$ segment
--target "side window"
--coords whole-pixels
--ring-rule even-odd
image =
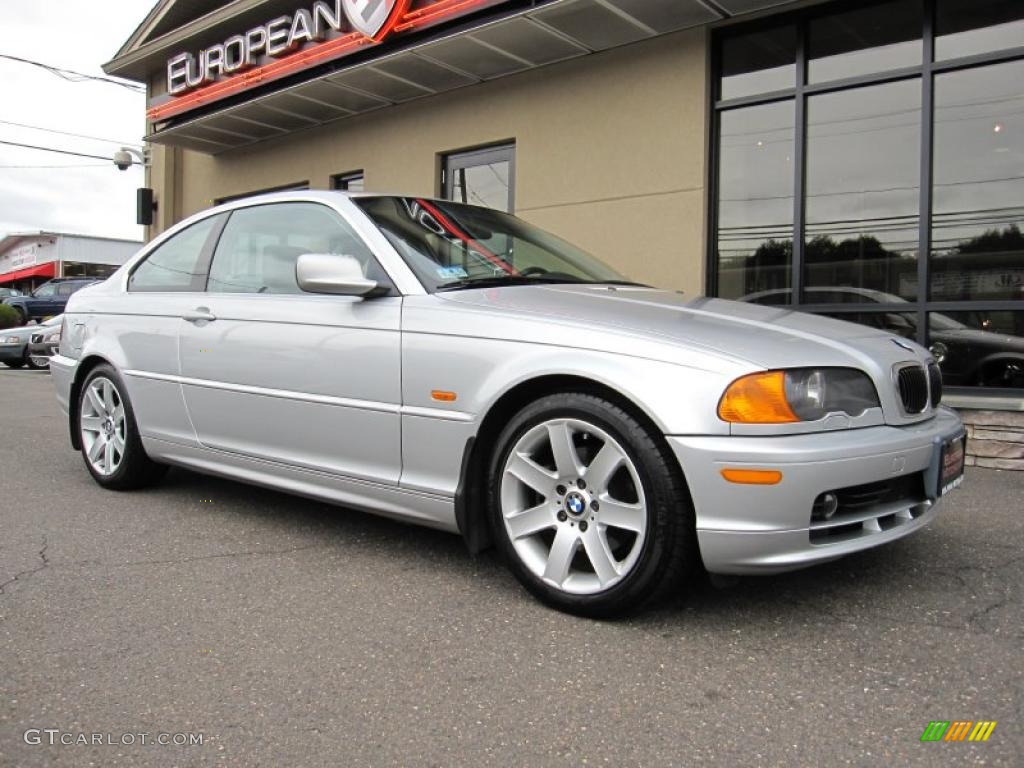
[[[57,292],[58,296],[65,297],[69,296],[77,290],[77,288],[81,287],[81,284],[71,283],[63,283],[58,285],[58,289]]]
[[[321,204],[297,202],[271,204],[238,209],[233,212],[221,236],[213,258],[207,288],[208,292],[225,293],[297,294],[303,293],[296,283],[295,268],[298,257],[306,253],[350,255],[360,261],[365,276],[390,286],[390,281],[360,237],[331,209]]]
[[[193,291],[202,290],[202,275],[201,255],[209,237],[221,220],[222,216],[211,216],[190,226],[163,243],[135,268],[129,280],[128,286],[130,291]]]
[[[38,298],[47,298],[56,295],[56,284],[52,283],[48,283],[41,286],[33,293],[33,297]]]

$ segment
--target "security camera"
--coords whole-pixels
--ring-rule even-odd
[[[134,163],[134,159],[130,153],[126,150],[122,149],[114,153],[112,159],[114,164],[119,170],[124,171],[131,167]]]
[[[120,170],[125,171],[135,164],[145,167],[149,167],[149,158],[148,151],[141,151],[127,147],[121,147],[111,158],[115,166]]]

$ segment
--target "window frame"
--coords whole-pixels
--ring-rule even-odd
[[[454,188],[453,179],[456,171],[468,168],[484,166],[496,162],[507,162],[509,167],[508,208],[504,212],[514,215],[515,211],[516,171],[516,147],[515,140],[473,149],[450,152],[441,155],[440,197],[451,202],[463,202],[452,199],[452,193]],[[471,205],[475,203],[464,203]]]
[[[705,243],[705,291],[708,296],[718,296],[719,179],[721,150],[719,140],[722,114],[732,109],[789,101],[794,101],[794,179],[789,303],[777,305],[795,310],[832,315],[895,312],[916,314],[916,341],[924,346],[927,342],[929,312],[1020,310],[1020,301],[1012,299],[996,300],[977,299],[957,301],[931,299],[929,288],[931,278],[934,115],[935,80],[941,74],[1024,59],[1024,46],[941,60],[935,59],[936,7],[941,0],[922,0],[922,60],[918,65],[810,84],[808,77],[808,39],[810,20],[863,7],[868,3],[846,0],[780,14],[772,18],[721,25],[714,30],[709,52],[710,102],[708,125],[707,236]],[[918,296],[913,301],[894,303],[817,304],[804,301],[806,225],[807,104],[810,98],[819,94],[847,91],[861,87],[919,79],[921,89],[917,269]],[[796,78],[794,87],[729,99],[720,99],[721,69],[723,40],[732,35],[788,25],[796,26]],[[955,387],[950,392],[978,394],[976,387]],[[1019,389],[992,389],[993,394],[1020,393]],[[882,4],[888,0],[872,0],[872,4]]]

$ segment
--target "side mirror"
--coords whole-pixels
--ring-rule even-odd
[[[378,282],[365,278],[360,262],[352,256],[331,254],[303,254],[298,257],[296,264],[296,282],[303,291],[314,293],[353,296],[366,296],[378,288]]]

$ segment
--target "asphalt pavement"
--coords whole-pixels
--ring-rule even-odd
[[[900,542],[802,572],[741,580],[725,590],[701,582],[672,605],[622,622],[596,622],[559,614],[532,601],[491,554],[471,559],[457,537],[176,469],[154,490],[118,494],[97,487],[70,446],[47,373],[1,370],[0,384],[0,766],[327,766],[1020,765],[1024,762],[1024,473],[972,469],[933,526]],[[933,721],[997,721],[988,742],[920,742],[922,731]],[[154,741],[199,738],[202,744],[162,745]]]

